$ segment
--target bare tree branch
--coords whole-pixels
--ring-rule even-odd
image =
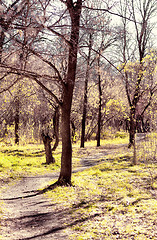
[[[59,105],[63,104],[62,103],[52,91],[45,86],[42,82],[37,79],[42,77],[43,78],[45,77],[43,76],[48,77],[45,75],[39,75],[39,74],[28,71],[15,68],[4,65],[1,64],[2,67],[9,69],[9,72],[15,74],[19,76],[19,75],[21,76],[22,74],[22,77],[26,77],[32,79],[36,82],[47,92],[54,98]],[[16,81],[16,82],[20,80],[22,78],[18,78]],[[8,90],[11,86],[7,89],[5,90]],[[49,80],[51,79],[49,78],[48,78]]]

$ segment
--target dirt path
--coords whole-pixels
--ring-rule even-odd
[[[1,224],[2,226],[1,231],[3,236],[3,240],[15,240],[42,239],[47,240],[58,239],[67,239],[61,227],[63,223],[62,218],[62,213],[58,212],[59,213],[53,212],[53,205],[49,199],[42,195],[34,195],[34,191],[42,186],[47,185],[46,183],[56,177],[50,173],[49,175],[30,177],[26,177],[20,181],[8,187],[2,194],[1,198],[4,202],[5,212],[4,218]]]
[[[58,178],[58,175],[52,174],[46,174],[48,175],[38,176],[26,177],[19,181],[9,186],[3,191],[1,195],[0,200],[4,202],[4,210],[5,214],[3,219],[1,225],[2,226],[0,235],[3,235],[3,240],[28,240],[32,239],[43,240],[56,240],[69,239],[64,230],[65,226],[65,222],[70,221],[68,211],[55,211],[52,202],[43,195],[35,195],[36,190],[47,185],[49,181],[53,179]],[[82,159],[80,163],[80,167],[72,171],[75,172],[82,171],[103,161],[104,161],[104,156],[110,154],[112,149],[100,149],[94,154],[92,153],[88,156]],[[113,149],[113,151],[118,151],[118,149]]]

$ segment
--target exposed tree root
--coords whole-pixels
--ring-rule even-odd
[[[38,192],[38,194],[42,194],[54,189],[60,186],[66,186],[64,187],[73,186],[71,182],[68,182],[64,180],[64,182],[62,179],[58,179],[56,182],[43,189]]]

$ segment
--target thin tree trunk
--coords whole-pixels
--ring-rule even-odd
[[[81,146],[79,147],[84,148],[85,138],[85,129],[86,115],[85,98],[84,100],[83,113],[82,121],[82,125],[81,140]]]
[[[133,155],[133,159],[132,163],[133,165],[137,165],[137,161],[136,150],[136,135],[135,133],[133,144],[134,150]]]
[[[133,106],[130,111],[130,119],[129,134],[129,146],[127,147],[131,148],[129,147],[134,146],[135,137],[136,129],[136,123],[135,110],[136,110]]]
[[[72,129],[71,133],[72,132],[71,136],[72,134],[72,142],[75,143],[76,143],[76,134],[75,130],[76,130],[75,126],[74,121],[71,120],[71,125]]]
[[[100,145],[101,133],[101,117],[103,116],[101,116],[102,100],[102,93],[101,84],[101,80],[100,71],[98,74],[98,80],[99,96],[99,103],[98,118],[98,124],[97,139],[97,147],[101,146]],[[98,68],[100,68],[100,56],[99,54],[98,61]]]
[[[85,80],[84,95],[83,111],[82,120],[82,124],[81,139],[81,145],[80,147],[84,148],[85,138],[85,125],[86,121],[87,109],[87,101],[88,85],[89,76],[90,62],[91,51],[92,43],[92,35],[90,32],[89,41],[89,50],[87,60],[87,67]]]
[[[53,124],[54,132],[55,142],[53,146],[52,151],[55,151],[59,143],[59,107],[56,107],[55,112],[55,114],[53,118]]]
[[[14,118],[15,124],[15,144],[17,144],[18,146],[19,142],[19,128],[20,114],[20,108],[19,110],[20,106],[20,103],[18,97],[17,97],[15,101],[15,120]]]
[[[2,60],[2,58],[3,47],[5,36],[3,30],[0,35],[0,64]]]

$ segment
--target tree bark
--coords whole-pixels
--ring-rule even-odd
[[[55,160],[52,155],[51,144],[52,140],[50,136],[47,134],[46,136],[43,132],[42,135],[42,137],[45,149],[46,159],[46,164],[56,163],[55,162]]]
[[[98,80],[99,96],[99,103],[98,118],[98,124],[97,139],[97,147],[101,146],[100,145],[101,131],[101,117],[102,119],[101,115],[102,101],[102,91],[101,84],[101,80],[100,71],[98,74]],[[99,54],[98,61],[98,70],[100,67],[100,56]]]
[[[135,109],[133,106],[130,110],[130,119],[129,134],[129,146],[127,147],[131,148],[129,147],[134,146],[135,139],[136,125],[135,110]]]
[[[86,115],[85,98],[84,100],[83,113],[82,121],[82,125],[81,138],[81,146],[79,147],[84,148],[85,138],[85,129]]]
[[[55,113],[53,118],[53,122],[54,134],[55,142],[53,146],[52,151],[55,151],[59,143],[59,107],[57,106],[55,110]]]
[[[142,77],[140,73],[139,76],[138,75],[137,80],[135,90],[133,97],[132,103],[130,105],[130,120],[129,137],[129,145],[128,147],[134,146],[135,137],[136,129],[136,115],[137,105],[139,101],[140,95],[140,84],[142,80]],[[141,67],[142,69],[142,64]]]
[[[69,52],[68,67],[66,80],[64,85],[63,86],[63,94],[61,108],[61,121],[62,125],[61,129],[62,145],[61,168],[60,175],[57,183],[60,185],[71,185],[72,165],[72,152],[71,135],[70,122],[71,108],[73,95],[73,91],[74,87],[76,74],[77,60],[78,45],[79,37],[79,33],[80,19],[82,4],[82,0],[77,0],[77,2],[73,3],[73,2],[69,0],[65,1],[65,2],[69,11],[71,19],[71,30],[70,45]]]
[[[61,128],[62,142],[62,149],[61,164],[61,168],[60,175],[58,181],[60,185],[71,185],[72,164],[72,149],[71,138],[70,119],[70,113],[71,105],[69,101],[68,100],[66,105],[66,101],[63,105],[61,109],[61,120],[62,124]]]
[[[0,64],[2,60],[2,58],[3,47],[5,36],[3,30],[0,35]]]
[[[74,121],[71,120],[71,124],[72,132],[71,130],[72,134],[71,132],[72,138],[72,142],[75,143],[76,143],[76,134],[75,130],[76,130],[75,126]]]
[[[17,144],[18,146],[19,142],[19,128],[20,114],[20,108],[19,110],[20,106],[19,98],[17,97],[15,101],[15,120],[14,118],[15,124],[15,144]]]

